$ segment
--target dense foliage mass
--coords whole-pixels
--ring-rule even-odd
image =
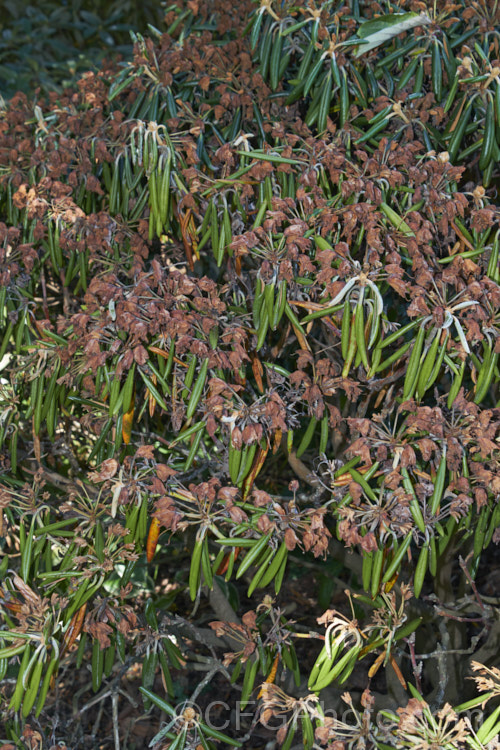
[[[161,25],[165,11],[165,5],[153,0],[143,0],[139,3],[134,0],[36,0],[2,0],[0,18],[0,96],[6,99],[21,90],[32,95],[35,90],[60,91],[64,86],[75,82],[87,70],[98,70],[98,66],[105,57],[130,56],[132,52],[131,32],[139,33],[148,29],[148,24]]]
[[[76,87],[35,102],[16,94],[0,114],[0,468],[2,732],[6,747],[47,747],[59,741],[75,747],[155,748],[280,747],[409,749],[499,748],[498,587],[484,572],[500,540],[499,261],[500,6],[487,0],[280,1],[179,0],[165,15],[166,32],[136,37],[133,60],[83,75]]]

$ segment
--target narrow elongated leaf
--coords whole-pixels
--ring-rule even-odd
[[[402,33],[418,26],[430,24],[432,20],[424,13],[420,14],[414,13],[404,13],[400,14],[389,14],[363,23],[358,30],[358,36],[363,40],[355,54],[355,57],[359,57]]]

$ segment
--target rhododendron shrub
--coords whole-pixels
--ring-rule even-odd
[[[284,748],[493,748],[499,731],[498,619],[500,302],[498,203],[500,112],[499,9],[483,2],[274,2],[200,3],[178,0],[149,39],[136,34],[133,59],[82,76],[76,87],[34,102],[20,93],[0,112],[0,513],[1,525],[0,662],[5,746],[32,747],[34,742],[103,742],[115,747],[260,747],[272,737]],[[138,730],[145,711],[149,728]]]

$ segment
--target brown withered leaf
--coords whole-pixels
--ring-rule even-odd
[[[12,580],[14,585],[23,596],[26,601],[30,607],[37,607],[40,609],[42,605],[42,600],[40,596],[27,585],[23,580],[17,573],[13,573]]]
[[[250,610],[242,616],[242,621],[245,626],[250,629],[255,629],[257,626],[257,616],[255,610]]]
[[[361,435],[366,437],[369,433],[372,427],[372,421],[366,418],[348,418],[347,420],[349,427],[352,431],[358,431]],[[373,421],[376,421],[376,415],[373,416]]]
[[[353,499],[355,503],[361,499],[363,495],[363,491],[361,486],[353,480],[349,484],[349,492]]]
[[[170,478],[178,473],[176,470],[163,463],[158,463],[155,470],[159,479],[163,482],[167,481]]]
[[[435,442],[429,438],[422,438],[418,440],[417,439],[416,443],[422,455],[423,461],[428,461],[431,459],[433,452],[435,453],[437,446]]]
[[[372,553],[378,549],[378,543],[374,533],[369,531],[366,535],[361,538],[361,545],[362,549],[368,553]]]
[[[120,611],[122,616],[120,618],[117,624],[117,628],[123,635],[127,635],[130,631],[135,629],[138,624],[138,619],[135,613],[131,607],[127,605],[122,605]],[[120,595],[124,596],[121,590]]]
[[[108,480],[115,476],[119,467],[119,463],[116,459],[110,458],[103,461],[100,465],[98,471],[94,472],[90,472],[88,475],[89,479],[94,482],[99,482]]]
[[[149,358],[149,356],[146,350],[143,345],[139,345],[134,348],[133,352],[134,360],[141,366],[145,365]]]
[[[398,277],[392,274],[387,277],[387,283],[402,297],[406,297],[408,292],[408,284]]]
[[[264,513],[259,518],[257,523],[257,527],[262,533],[266,534],[270,529],[273,525],[266,513]]]
[[[217,495],[217,499],[226,502],[228,505],[233,503],[237,497],[239,493],[239,489],[237,487],[229,486],[223,486],[218,490]]]
[[[97,639],[101,650],[111,645],[111,642],[109,637],[113,631],[113,628],[105,622],[93,620],[89,622],[86,621],[83,627],[84,632],[86,632],[93,637],[91,638]]]
[[[372,463],[369,446],[367,441],[363,438],[358,438],[346,449],[346,453],[352,454],[354,456],[360,456],[364,464],[370,466]]]
[[[248,521],[248,515],[239,507],[235,505],[228,506],[228,511],[231,519],[234,523],[239,524],[244,523]]]
[[[115,475],[120,465],[115,458],[107,458],[99,467],[99,471],[94,471],[89,473],[88,478],[93,482],[103,482],[107,479],[112,479]]]
[[[447,451],[446,460],[448,468],[452,471],[460,471],[462,464],[462,457],[463,451],[462,447],[460,443],[457,439],[453,437],[449,437],[447,440]]]
[[[253,488],[252,495],[255,507],[263,507],[270,504],[272,500],[271,496],[266,492],[262,490],[254,489]]]
[[[430,314],[430,310],[427,304],[426,304],[424,296],[417,295],[413,297],[412,301],[408,307],[406,311],[408,317],[426,316]],[[412,294],[413,296],[413,289]]]
[[[157,500],[155,507],[154,516],[160,523],[160,525],[174,532],[182,526],[180,526],[185,515],[177,509],[175,503],[174,499],[169,496],[163,496]]]
[[[141,445],[137,450],[135,454],[135,458],[142,458],[150,460],[154,460],[154,445]]]
[[[412,466],[416,465],[417,461],[415,452],[412,446],[407,444],[405,445],[401,454],[401,465],[404,467]]]
[[[299,540],[294,530],[290,528],[287,528],[284,535],[284,540],[288,551],[293,551],[298,544]]]

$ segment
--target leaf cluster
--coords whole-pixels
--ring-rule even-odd
[[[39,87],[46,93],[50,91],[59,91],[64,87],[74,83],[87,70],[97,70],[104,58],[130,57],[132,46],[130,32],[146,32],[149,24],[156,26],[162,22],[166,10],[158,3],[147,0],[139,5],[129,0],[122,2],[110,2],[79,0],[69,3],[46,0],[39,2],[4,0],[0,22],[0,94],[6,100],[20,90],[28,94]]]

